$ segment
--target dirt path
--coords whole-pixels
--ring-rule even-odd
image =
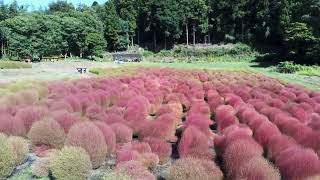
[[[90,68],[99,67],[104,68],[108,68],[117,67],[116,64],[101,62],[81,61],[65,61],[61,62],[47,62],[33,63],[32,68],[28,69],[0,69],[0,83],[7,82],[18,80],[52,80],[70,78],[80,78],[91,77],[95,75],[90,73],[89,72]],[[76,68],[88,68],[86,74],[80,74]]]

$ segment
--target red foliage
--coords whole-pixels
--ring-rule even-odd
[[[183,128],[185,129],[191,125],[195,126],[196,127],[208,137],[212,136],[212,133],[210,128],[208,127],[213,124],[213,121],[208,118],[208,117],[201,114],[191,114],[189,115],[188,115],[186,119],[187,119],[185,123],[183,124]]]
[[[133,137],[133,133],[131,129],[127,126],[121,123],[113,123],[115,124],[111,124],[110,126],[114,132],[116,136],[116,142],[119,143],[124,143],[131,142]]]
[[[257,115],[252,116],[252,118],[247,122],[249,127],[253,129],[254,130],[256,130],[261,124],[265,122],[269,122],[267,117],[263,115],[259,114],[255,114]]]
[[[143,163],[142,164],[146,167],[150,168],[154,168],[155,166],[159,164],[159,157],[154,153],[145,153],[141,154],[139,161]]]
[[[132,142],[124,144],[125,145],[122,145],[121,149],[125,149],[132,150],[136,151],[141,154],[145,153],[149,153],[151,152],[151,148],[149,144],[145,142],[133,141]]]
[[[86,108],[86,112],[85,113],[88,118],[92,120],[98,120],[100,116],[103,112],[103,111],[102,107],[96,104],[93,104],[91,105]]]
[[[73,125],[81,119],[80,116],[76,115],[76,114],[65,111],[56,111],[52,113],[52,116],[59,124],[64,130],[67,134],[72,125]]]
[[[24,122],[19,118],[14,117],[8,113],[1,113],[0,118],[0,132],[4,133],[8,135],[19,136],[25,136],[26,134],[26,130],[24,124]]]
[[[141,112],[145,112],[143,113],[148,114],[150,111],[150,105],[149,100],[145,97],[141,95],[137,95],[139,96],[136,96],[130,99],[127,104],[127,108],[134,107],[132,108],[136,108]]]
[[[70,104],[63,100],[59,100],[61,101],[53,101],[50,105],[49,107],[50,111],[54,111],[65,110],[69,112],[73,112],[73,108]]]
[[[318,131],[313,131],[307,127],[305,131],[306,132],[300,132],[303,133],[299,138],[297,138],[298,143],[299,143],[305,147],[314,149],[315,151],[319,151],[320,149],[320,132]]]
[[[318,103],[320,103],[320,96],[316,96],[316,97],[311,98]]]
[[[194,126],[190,126],[184,131],[178,146],[178,150],[180,157],[192,157],[208,159],[212,159],[214,156],[213,152],[210,151],[209,146],[209,140],[206,136],[205,134],[204,134]]]
[[[280,153],[277,157],[275,163],[278,166],[283,178],[286,179],[301,179],[311,177],[320,174],[320,162],[318,157],[316,153],[313,151],[309,149],[305,149],[297,147],[295,147],[286,150]]]
[[[148,143],[150,145],[152,152],[158,155],[161,164],[162,164],[168,161],[168,160],[172,153],[172,149],[171,144],[166,142],[166,141],[159,139],[160,138],[146,137],[148,138],[144,138],[143,141]]]
[[[276,124],[282,132],[286,134],[285,131],[287,125],[292,123],[293,124],[298,123],[300,122],[296,119],[292,117],[287,114],[283,113],[280,113],[276,115],[274,119],[274,124]]]
[[[264,101],[257,99],[252,99],[247,102],[252,105],[253,105],[256,110],[259,111],[264,108],[267,107],[266,101],[265,103]]]
[[[288,112],[292,114],[292,116],[297,118],[300,122],[305,123],[303,122],[308,122],[312,119],[311,118],[310,114],[306,112],[303,108],[300,107],[296,104],[288,104],[286,108]]]
[[[100,129],[103,134],[105,138],[105,141],[107,145],[108,150],[108,154],[110,154],[114,152],[115,152],[116,148],[116,136],[111,127],[110,127],[106,124],[103,122],[99,121],[95,121],[94,124]]]
[[[208,105],[209,103],[210,110],[212,113],[215,112],[216,108],[224,104],[224,102],[223,98],[218,95],[219,96],[214,97],[210,97],[208,100]]]
[[[22,120],[25,126],[27,132],[29,131],[31,127],[34,122],[39,120],[44,117],[45,113],[46,115],[46,110],[42,108],[38,107],[30,106],[31,107],[26,107],[19,110],[16,114],[16,116],[17,118]]]
[[[77,98],[77,97],[73,95],[70,95],[64,98],[64,99],[72,108],[74,112],[82,112],[82,106],[80,102]]]
[[[234,94],[226,94],[225,100],[226,104],[230,105],[234,107],[238,106],[239,104],[244,103],[242,99],[240,99],[242,98]]]
[[[108,92],[98,89],[99,90],[96,90],[92,92],[91,91],[91,95],[92,95],[94,99],[97,104],[102,106],[104,107],[108,107],[110,104],[110,96]]]
[[[43,144],[39,144],[41,145],[33,145],[32,148],[32,152],[34,153],[39,157],[45,157],[47,156],[49,151],[50,151],[51,147],[47,145]]]
[[[156,117],[157,115],[158,117],[162,115],[167,114],[169,113],[174,115],[176,118],[180,119],[182,117],[182,113],[183,109],[182,105],[178,103],[170,103],[168,104],[163,104],[156,113]]]
[[[280,99],[271,99],[268,103],[270,106],[281,109],[285,106],[285,102],[284,104]]]
[[[87,121],[83,122],[81,122],[76,124],[70,128],[66,141],[66,145],[77,146],[81,147],[86,150],[90,157],[93,167],[96,168],[100,166],[104,161],[106,157],[107,153],[107,146],[104,135],[103,134],[98,127],[95,126],[94,123]]]
[[[202,115],[206,117],[210,117],[210,108],[208,104],[206,102],[202,101],[196,101],[198,102],[193,102],[190,109],[189,108],[188,115],[198,114],[196,115]]]
[[[220,132],[224,129],[231,125],[239,123],[238,122],[238,120],[235,115],[236,113],[232,106],[228,105],[221,105],[223,106],[219,106],[216,110],[215,118],[218,128],[218,132]]]
[[[130,161],[133,160],[139,160],[140,156],[140,153],[134,150],[128,149],[120,149],[122,150],[118,150],[116,154],[117,160],[116,159],[117,164],[124,162]]]
[[[177,122],[176,118],[171,114],[166,114],[159,116],[156,120],[148,122],[142,129],[140,132],[139,137],[141,139],[145,138],[146,137],[154,137],[159,138],[165,140],[172,141],[176,141],[175,132],[175,130]]]
[[[320,97],[320,92],[311,92],[310,95],[312,97]]]
[[[278,127],[271,123],[267,121],[265,122],[264,122],[253,132],[255,132],[254,136],[257,141],[258,142],[263,146],[265,147],[270,139],[270,137],[276,135],[280,135],[281,133],[278,128]]]
[[[17,112],[18,111],[18,107],[16,106],[0,106],[0,114],[7,114],[7,113],[14,116]]]
[[[296,95],[294,93],[287,91],[289,90],[284,89],[280,91],[280,95],[286,97],[291,100],[292,100],[296,99]]]
[[[227,172],[228,177],[234,177],[238,172],[239,174],[239,167],[243,166],[244,163],[255,157],[261,157],[263,153],[263,148],[252,139],[242,139],[244,140],[240,140],[234,141],[227,146],[224,152],[223,156],[223,160],[225,168]]]
[[[116,169],[117,172],[123,173],[128,176],[133,180],[156,180],[156,177],[152,174],[150,173],[146,167],[144,167],[142,163],[138,161],[129,161],[125,162],[117,164]]]
[[[214,140],[215,149],[219,152],[217,153],[222,153],[228,145],[234,142],[235,141],[246,139],[252,140],[252,135],[253,133],[250,128],[247,127],[242,125],[233,125],[229,127],[222,133],[225,135],[221,136],[217,136]]]
[[[277,135],[273,135],[268,142],[267,147],[268,154],[268,158],[272,159],[274,160],[281,152],[287,150],[285,149],[291,148],[297,145],[294,139],[291,138],[291,137],[278,134]]]
[[[239,168],[239,173],[237,174],[235,179],[239,179],[256,180],[280,180],[281,178],[279,171],[272,166],[267,160],[262,157],[258,157],[260,156],[253,158],[246,162],[241,166]]]
[[[112,112],[112,113],[105,114],[104,119],[103,117],[102,121],[109,125],[116,123],[121,123],[125,124],[126,122],[121,115]]]
[[[125,108],[116,106],[112,106],[108,108],[107,108],[105,112],[107,114],[116,114],[122,116],[124,113]]]
[[[262,109],[261,108],[260,113],[270,118],[271,116],[277,114],[277,113],[281,113],[282,111],[280,109],[272,107],[266,107]]]
[[[314,111],[313,106],[308,103],[304,102],[301,103],[297,106],[300,107],[306,111],[308,113],[313,113]]]
[[[309,128],[310,127],[315,131],[319,131],[320,129],[320,115],[316,113],[313,113],[312,115],[312,119],[308,124]]]
[[[178,97],[176,93],[171,93],[166,95],[165,94],[164,101],[166,103],[171,102],[180,103],[180,100],[179,95]]]
[[[252,119],[259,114],[255,109],[249,106],[241,105],[243,106],[240,106],[238,110],[237,115],[241,121],[241,122],[246,123],[247,123]]]
[[[126,120],[126,124],[135,132],[133,133],[138,133],[144,125],[146,123],[147,113],[148,112],[141,111],[139,108],[135,107],[130,107],[126,109],[126,111],[124,115],[124,119]]]

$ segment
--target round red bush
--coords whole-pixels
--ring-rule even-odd
[[[133,137],[133,133],[131,129],[127,126],[121,123],[113,123],[115,124],[111,124],[110,126],[114,132],[116,136],[116,142],[119,143],[126,143],[131,142]]]
[[[180,157],[193,157],[207,159],[213,159],[215,155],[209,148],[209,141],[208,137],[195,127],[194,126],[190,126],[184,131],[178,146],[178,150]]]
[[[228,177],[234,177],[238,172],[239,174],[239,167],[240,167],[246,162],[255,157],[261,157],[263,153],[263,148],[252,139],[242,139],[244,140],[240,140],[234,141],[227,146],[224,152],[223,157],[224,166],[227,172]]]
[[[0,132],[4,133],[8,135],[19,136],[25,136],[26,134],[26,130],[24,124],[24,123],[20,118],[14,117],[8,113],[2,113],[0,116]]]
[[[52,115],[53,119],[57,121],[67,134],[72,125],[73,125],[81,119],[80,116],[77,115],[73,113],[71,113],[67,111],[61,110],[63,111],[56,111],[52,113]]]
[[[285,179],[301,179],[315,176],[320,174],[320,162],[318,157],[316,153],[313,151],[309,149],[305,149],[298,147],[293,147],[295,148],[290,148],[280,153],[277,157],[275,161],[276,166],[278,166],[282,176]]]
[[[143,141],[148,143],[150,145],[151,149],[152,152],[158,155],[160,162],[160,164],[162,164],[168,161],[172,153],[172,148],[171,144],[165,141],[158,138],[150,137],[146,137],[148,138],[144,138]]]
[[[104,123],[105,122],[95,121],[94,124],[100,129],[103,134],[105,138],[105,141],[107,145],[108,149],[108,154],[114,153],[116,149],[116,136],[114,132],[111,127]]]
[[[77,146],[81,147],[86,150],[90,157],[93,167],[96,168],[100,166],[104,161],[107,155],[107,146],[104,135],[103,134],[100,129],[91,122],[85,121],[86,122],[81,122],[76,124],[71,127],[67,136],[66,143],[66,145]]]

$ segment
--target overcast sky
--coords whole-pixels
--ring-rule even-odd
[[[30,7],[32,10],[36,10],[40,8],[40,7],[45,8],[47,7],[49,3],[57,0],[17,0],[18,4],[21,5],[30,5]],[[102,4],[106,2],[108,0],[67,0],[67,1],[72,3],[76,6],[78,6],[78,4],[85,4],[91,6],[94,1],[96,1],[100,4]],[[5,4],[9,4],[15,0],[3,0]]]

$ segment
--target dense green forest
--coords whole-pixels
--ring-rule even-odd
[[[82,5],[77,7],[64,1],[56,1],[50,4],[48,9],[35,12],[28,12],[25,7],[18,6],[16,2],[9,5],[5,5],[0,8],[0,26],[1,52],[2,56],[21,57],[37,57],[57,55],[74,55],[82,57],[89,56],[99,56],[106,51],[118,51],[125,50],[134,44],[150,50],[158,51],[162,49],[170,49],[176,44],[216,43],[237,42],[243,42],[262,51],[276,53],[284,60],[293,60],[299,63],[308,64],[320,64],[320,0],[244,0],[238,1],[228,0],[109,0],[104,4],[93,3],[91,7]]]

